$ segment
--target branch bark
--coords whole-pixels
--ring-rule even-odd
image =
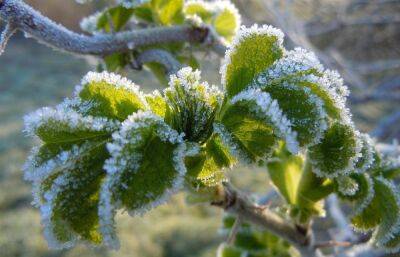
[[[231,213],[239,217],[243,220],[265,229],[289,242],[300,252],[302,256],[313,257],[320,256],[318,250],[313,245],[312,236],[309,229],[292,223],[286,220],[267,208],[264,208],[254,203],[241,193],[234,188],[230,184],[225,183],[223,188],[219,193],[218,200],[211,203],[214,206],[220,207],[226,212]]]
[[[79,34],[71,31],[47,18],[22,1],[16,0],[0,0],[0,18],[8,23],[12,23],[16,29],[20,30],[30,35],[39,41],[55,48],[69,52],[86,55],[104,55],[131,50],[139,47],[163,43],[184,42],[203,42],[209,34],[209,29],[205,27],[183,26],[160,27],[143,29],[112,34],[101,34],[90,36]]]

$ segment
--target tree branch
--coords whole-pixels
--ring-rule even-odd
[[[164,66],[166,70],[167,75],[170,75],[176,73],[181,67],[181,66],[180,62],[175,59],[172,54],[164,50],[158,49],[150,49],[142,52],[137,56],[136,60],[141,67],[142,64],[154,62],[158,63]]]
[[[139,47],[162,43],[185,42],[203,42],[209,33],[209,29],[205,27],[181,26],[177,26],[153,28],[143,29],[112,34],[101,34],[90,36],[79,34],[71,31],[62,26],[55,23],[22,1],[16,0],[0,0],[0,18],[8,23],[12,23],[16,28],[30,35],[39,41],[48,45],[65,51],[79,54],[100,55],[104,55],[131,50]]]
[[[211,203],[214,206],[220,207],[229,213],[231,213],[239,217],[243,220],[251,223],[269,231],[284,239],[290,243],[304,256],[311,257],[318,256],[318,252],[313,245],[309,231],[309,229],[296,225],[284,219],[270,210],[262,207],[252,202],[244,195],[239,192],[228,183],[224,183],[224,187],[219,194],[218,200]]]

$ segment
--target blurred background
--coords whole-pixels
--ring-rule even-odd
[[[8,45],[6,51],[0,58],[0,257],[71,257],[75,256],[162,257],[214,257],[217,246],[224,238],[218,234],[221,213],[207,206],[186,206],[183,195],[178,195],[169,203],[142,217],[132,218],[122,213],[119,218],[118,226],[121,242],[121,250],[117,252],[80,246],[71,250],[49,251],[41,231],[39,211],[31,207],[30,186],[23,181],[21,167],[33,143],[22,134],[22,121],[23,115],[43,106],[56,104],[71,93],[74,86],[87,71],[95,69],[84,58],[56,51],[19,34]],[[400,0],[235,0],[236,4],[242,13],[244,25],[269,23],[283,30],[286,35],[287,47],[300,46],[315,52],[327,67],[339,70],[351,90],[349,105],[359,128],[388,143],[400,138]],[[103,5],[99,0],[91,5],[80,5],[71,0],[29,0],[28,2],[51,18],[71,29],[79,31],[79,20]],[[268,187],[266,172],[261,169],[248,169],[241,167],[231,172],[234,183],[245,189],[249,186],[256,191],[266,191]],[[215,56],[201,54],[206,80],[219,84],[218,62]],[[147,71],[130,71],[128,76],[148,92],[160,86]]]

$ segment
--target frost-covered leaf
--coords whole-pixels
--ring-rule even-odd
[[[292,130],[297,133],[297,139],[301,147],[304,146],[314,145],[318,143],[327,127],[327,115],[324,109],[323,103],[319,97],[315,96],[309,88],[301,87],[284,82],[279,84],[263,87],[262,91],[267,92],[271,97],[277,101],[280,108],[290,122]]]
[[[375,149],[372,140],[368,134],[360,134],[360,139],[362,144],[361,153],[360,151],[361,156],[357,161],[355,165],[355,168],[356,172],[360,173],[364,173],[366,171],[371,167],[374,162],[375,158]]]
[[[228,97],[232,97],[245,89],[259,73],[271,66],[275,61],[282,57],[283,53],[283,49],[282,45],[283,41],[283,34],[281,31],[270,26],[265,26],[259,27],[255,25],[250,28],[242,27],[239,31],[226,53],[220,72],[222,76],[222,84],[226,89]]]
[[[200,19],[200,21],[208,25],[212,26],[212,30],[216,35],[217,37],[221,38],[223,42],[230,42],[237,32],[241,24],[241,18],[237,8],[228,0],[208,2],[196,0],[194,1],[187,1],[184,6],[184,12],[187,17],[195,19]]]
[[[313,165],[313,170],[318,176],[334,178],[341,174],[345,175],[352,171],[356,162],[358,159],[361,146],[358,137],[358,133],[352,126],[336,122],[329,128],[325,132],[320,142],[316,145],[309,148],[309,158]]]
[[[113,231],[114,225],[113,217],[117,209],[121,207],[127,210],[131,214],[141,214],[167,201],[171,195],[177,191],[182,185],[186,169],[184,164],[185,150],[185,144],[182,143],[182,136],[168,126],[160,117],[148,112],[139,112],[130,116],[122,125],[121,129],[113,134],[113,142],[107,145],[111,158],[106,161],[105,168],[107,172],[107,178],[103,185],[101,193],[100,212],[101,217],[100,221],[101,225],[101,230],[106,240],[106,244],[111,245],[115,244],[116,238]]]
[[[129,115],[140,110],[148,109],[143,94],[139,91],[139,87],[127,79],[116,74],[104,72],[100,73],[89,72],[82,80],[81,85],[76,88],[75,95],[83,101],[80,111],[86,115],[100,116],[121,121],[125,120]]]
[[[338,191],[342,194],[348,196],[353,196],[360,190],[358,182],[356,180],[349,176],[340,176],[336,178],[336,182],[338,186]]]
[[[184,19],[183,14],[183,6],[184,0],[151,0],[151,4],[153,11],[153,16],[155,16],[157,21],[162,25],[182,24],[180,23],[182,23]]]
[[[217,34],[223,38],[226,42],[231,42],[238,30],[241,24],[240,15],[236,8],[231,2],[227,1],[217,1],[213,4],[221,3],[216,7],[218,11],[215,15],[212,24]]]
[[[373,240],[379,243],[384,243],[391,239],[394,233],[398,232],[400,227],[400,196],[398,191],[394,183],[387,180],[381,177],[375,178],[375,194],[379,199],[380,204],[381,220],[378,229],[374,233]]]
[[[295,48],[294,50],[286,52],[283,57],[273,64],[270,68],[259,74],[259,75],[253,82],[253,84],[259,87],[278,85],[283,83],[287,83],[296,86],[309,88],[313,94],[321,99],[324,104],[324,109],[330,118],[338,120],[342,120],[347,123],[350,118],[346,107],[345,106],[345,98],[348,93],[347,87],[343,86],[343,81],[337,73],[332,71],[326,70],[325,71],[315,55],[312,53],[300,48]]]
[[[85,117],[62,104],[54,108],[45,107],[25,116],[25,132],[31,136],[36,136],[42,140],[42,146],[34,148],[24,167],[25,175],[25,179],[32,181],[41,181],[59,167],[64,165],[72,158],[80,153],[79,146],[88,141],[110,138],[112,132],[118,128],[118,122],[113,122],[103,118],[97,118],[89,116]]]
[[[211,135],[213,131],[213,123],[217,112],[220,106],[222,98],[222,94],[217,87],[208,85],[208,83],[200,81],[200,71],[194,71],[189,67],[181,69],[176,75],[171,76],[168,88],[163,91],[167,102],[167,108],[165,116],[165,120],[171,127],[179,132],[185,134],[185,139],[193,142],[204,143]]]
[[[79,240],[89,242],[97,245],[102,243],[102,238],[98,231],[98,218],[97,209],[100,184],[105,173],[102,167],[109,155],[105,147],[106,143],[111,137],[111,133],[118,128],[118,122],[112,122],[105,118],[88,116],[83,116],[69,107],[68,101],[54,108],[43,108],[25,117],[25,130],[28,134],[37,136],[42,140],[42,145],[34,149],[24,167],[26,179],[33,182],[34,204],[40,208],[42,216],[42,221],[45,227],[45,235],[50,247],[55,248],[61,248],[72,247]],[[81,198],[79,202],[75,200]]]
[[[366,173],[362,174],[354,173],[348,176],[357,183],[357,189],[355,193],[351,195],[347,194],[343,194],[339,187],[338,195],[343,199],[351,202],[353,206],[352,216],[355,216],[361,213],[371,202],[375,194],[374,189],[374,184],[373,179]]]
[[[398,199],[398,193],[393,184],[382,177],[374,178],[374,196],[371,202],[367,205],[356,215],[350,220],[356,229],[363,230],[370,230],[378,226],[377,230],[374,233],[373,240],[378,243],[383,243],[389,241],[392,235],[398,231],[399,218],[399,209],[400,207]]]
[[[74,246],[78,240],[85,241],[97,245],[102,243],[102,237],[98,231],[99,223],[98,211],[99,193],[100,186],[105,173],[102,166],[105,160],[109,156],[106,147],[106,140],[96,140],[86,143],[81,148],[79,154],[73,156],[62,166],[55,167],[58,171],[53,174],[42,181],[38,189],[42,199],[40,206],[42,221],[44,225],[44,233],[50,247],[53,248],[66,248]]]
[[[166,110],[167,106],[167,104],[165,100],[157,89],[151,94],[149,94],[145,95],[145,98],[149,107],[152,112],[160,116],[161,117],[165,117]]]
[[[291,125],[289,121],[280,109],[277,101],[273,100],[268,94],[257,89],[249,89],[237,95],[226,104],[222,111],[220,121],[224,127],[222,133],[226,141],[232,141],[233,146],[241,158],[253,162],[258,159],[270,156],[280,139],[284,140],[288,149],[293,153],[298,152],[298,143],[296,139],[296,133],[291,130]]]
[[[223,144],[222,140],[219,135],[215,134],[208,140],[205,146],[200,149],[198,154],[191,156],[186,157],[185,162],[187,169],[187,178],[188,182],[192,184],[195,188],[203,186],[214,186],[225,180],[226,180],[225,175],[223,169],[232,167],[237,161],[230,151],[229,147]]]

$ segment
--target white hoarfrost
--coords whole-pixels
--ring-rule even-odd
[[[44,107],[37,110],[29,114],[24,117],[24,131],[27,135],[31,136],[35,136],[38,129],[44,126],[53,126],[47,128],[50,129],[56,130],[62,127],[63,130],[67,129],[71,132],[76,131],[102,131],[111,132],[115,130],[118,126],[119,122],[110,120],[106,118],[89,116],[84,116],[74,110],[67,107],[67,103],[58,105],[54,108],[50,107]]]
[[[358,203],[351,215],[353,217],[358,215],[362,213],[368,206],[372,201],[374,197],[375,193],[374,188],[374,182],[370,175],[365,173],[364,176],[366,177],[367,181],[367,185],[368,191],[366,197],[365,197],[359,202]],[[353,229],[357,230],[356,228]]]
[[[175,169],[177,173],[172,185],[150,203],[138,209],[127,211],[132,215],[142,214],[155,207],[167,201],[171,195],[175,193],[181,188],[186,172],[186,168],[184,164],[184,158],[186,155],[186,147],[183,141],[183,135],[170,128],[160,117],[148,112],[139,112],[131,115],[122,124],[121,129],[113,134],[113,142],[108,144],[107,147],[112,157],[105,162],[104,167],[107,173],[107,177],[102,186],[100,194],[99,214],[100,220],[100,231],[104,237],[104,243],[110,247],[114,248],[118,248],[119,244],[115,232],[114,216],[117,209],[121,207],[119,202],[113,199],[113,192],[118,184],[123,183],[120,178],[123,172],[137,172],[140,167],[143,155],[135,149],[135,145],[141,144],[143,139],[140,130],[148,128],[155,129],[155,133],[162,141],[171,143],[177,145],[173,154],[173,161]]]
[[[359,173],[363,173],[365,172],[371,167],[375,160],[375,156],[374,158],[375,152],[374,143],[370,136],[369,135],[364,133],[360,133],[360,140],[362,144],[362,151],[361,149],[362,156],[359,158],[359,162],[363,162],[361,166],[357,168],[357,172]]]
[[[143,4],[148,3],[151,1],[149,0],[117,0],[117,3],[120,4],[126,8],[131,8],[136,7]]]
[[[343,177],[341,176],[336,179],[336,180],[338,183],[339,190],[343,195],[352,196],[356,194],[359,189],[359,186],[355,180],[349,177]]]
[[[282,31],[278,29],[268,25],[264,25],[260,27],[256,24],[248,28],[244,26],[241,26],[240,30],[239,30],[225,54],[225,56],[222,62],[220,70],[221,78],[221,82],[224,87],[226,86],[226,79],[228,66],[231,64],[231,59],[232,55],[234,55],[237,48],[242,42],[253,35],[264,35],[273,37],[277,37],[276,47],[283,49],[283,41],[284,35]],[[258,46],[261,47],[263,46]]]
[[[65,175],[61,175],[54,180],[50,190],[44,194],[44,203],[40,207],[41,217],[41,221],[43,225],[44,229],[44,235],[47,241],[50,248],[57,249],[61,249],[70,248],[76,245],[78,238],[70,229],[69,233],[70,239],[66,242],[62,242],[58,240],[54,232],[55,228],[54,229],[53,214],[55,202],[59,193],[61,192],[63,187],[67,185],[70,181],[68,178],[68,174],[63,174]]]
[[[314,53],[308,51],[304,49],[298,47],[293,50],[285,52],[282,58],[278,60],[269,68],[265,71],[259,74],[255,80],[260,84],[265,84],[269,83],[274,80],[301,72],[305,72],[312,69],[318,72],[323,73],[323,67]]]
[[[93,83],[97,83],[102,82],[115,86],[116,88],[120,88],[126,90],[131,93],[137,96],[143,104],[144,106],[148,107],[143,93],[140,91],[140,87],[128,79],[117,74],[108,72],[104,71],[100,73],[94,72],[90,72],[85,75],[81,81],[80,85],[76,86],[74,93],[74,97],[78,97],[80,93],[86,85]]]
[[[297,133],[291,129],[291,123],[283,113],[279,106],[277,101],[272,99],[269,94],[264,92],[259,89],[253,88],[249,88],[232,98],[231,105],[241,101],[246,101],[253,102],[254,104],[252,111],[259,117],[264,119],[272,124],[276,131],[277,136],[283,138],[285,141],[287,149],[295,155],[299,150],[299,144],[297,140]]]

